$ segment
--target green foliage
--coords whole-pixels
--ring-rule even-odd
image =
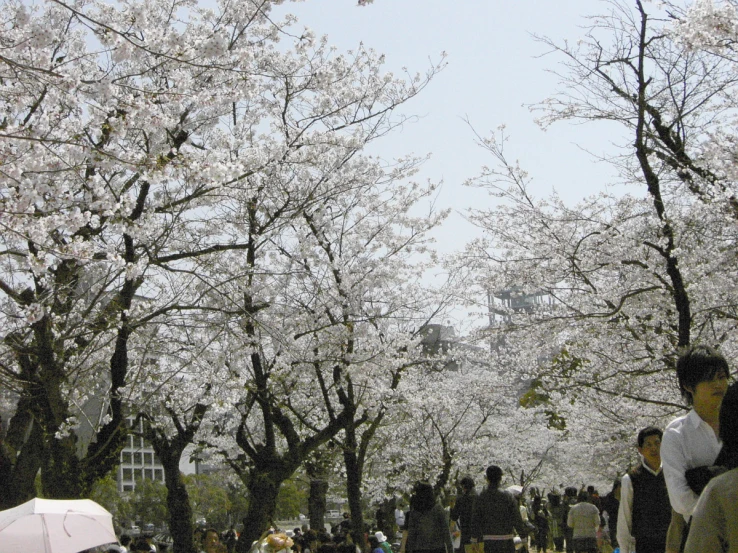
[[[140,521],[144,524],[151,523],[157,526],[161,526],[167,522],[168,514],[167,503],[166,505],[167,491],[166,486],[161,482],[145,479],[137,481],[135,491],[130,495],[129,506],[135,519]]]
[[[279,519],[294,519],[298,517],[300,513],[306,513],[308,502],[308,487],[303,481],[292,478],[285,481],[280,488],[277,498],[276,511],[275,516]]]
[[[220,530],[226,528],[232,522],[229,518],[232,506],[223,476],[218,474],[208,475],[202,474],[200,475],[187,475],[184,480],[190,499],[193,515],[196,520],[203,518],[207,520],[207,525]]]
[[[132,519],[134,515],[132,508],[126,496],[121,495],[118,491],[118,485],[114,477],[114,473],[112,472],[102,479],[97,481],[90,493],[90,498],[108,510],[113,516],[115,526],[121,526],[124,522]]]

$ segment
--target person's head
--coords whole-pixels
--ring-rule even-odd
[[[474,489],[475,485],[474,481],[472,477],[467,475],[462,478],[459,483],[461,490],[465,493],[469,493]]]
[[[150,545],[146,541],[144,538],[140,537],[134,541],[131,545],[131,552],[147,552],[151,551]]]
[[[557,493],[549,493],[547,497],[548,497],[549,504],[553,507],[559,507],[561,504],[561,496]]]
[[[200,547],[202,543],[204,531],[200,528],[196,528],[193,532],[193,540],[196,547]]]
[[[369,544],[372,550],[377,549],[379,546],[379,540],[373,535],[369,535],[368,540]]]
[[[132,540],[130,536],[127,534],[123,534],[120,536],[120,540],[119,540],[121,545],[127,548],[129,544],[130,544]]]
[[[502,470],[499,466],[491,465],[486,470],[486,478],[490,486],[494,488],[498,488],[501,482],[502,478]]]
[[[337,553],[356,553],[356,547],[352,542],[348,541],[344,541],[339,545],[337,547]]]
[[[653,426],[649,426],[639,431],[637,439],[637,446],[638,451],[648,466],[656,471],[661,464],[660,450],[663,433],[659,428]]]
[[[577,501],[580,502],[588,502],[590,499],[590,494],[585,490],[580,490],[577,496]]]
[[[313,529],[309,529],[305,531],[304,535],[306,543],[311,544],[309,543],[317,542],[318,538],[317,532]],[[311,550],[313,550],[313,547],[310,547]]]
[[[726,360],[716,349],[703,345],[696,345],[688,348],[681,352],[676,363],[678,382],[682,395],[689,405],[694,405],[695,401],[706,400],[711,396],[716,398],[718,409],[729,375],[729,368]],[[716,384],[714,391],[709,388],[712,383]],[[722,388],[722,394],[719,393]]]
[[[411,509],[421,512],[426,512],[431,510],[435,503],[435,495],[432,487],[428,482],[420,481],[414,485],[414,492],[411,501]]]
[[[219,535],[217,531],[212,528],[208,528],[205,532],[203,540],[203,548],[206,553],[210,553],[210,551],[214,551],[219,544]]]

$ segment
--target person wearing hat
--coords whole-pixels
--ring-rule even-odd
[[[383,553],[393,553],[391,546],[388,542],[386,537],[382,531],[378,531],[374,534],[378,542],[379,547],[382,549]]]

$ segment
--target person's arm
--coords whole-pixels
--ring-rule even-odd
[[[446,513],[439,505],[440,520],[443,530],[443,538],[446,550],[447,553],[454,553],[453,541],[452,541],[450,529],[450,521],[447,517]]]
[[[632,510],[633,494],[632,485],[630,477],[626,474],[621,481],[621,495],[617,518],[617,527],[616,534],[617,540],[621,553],[629,553],[633,550],[632,523]]]
[[[595,504],[595,508],[592,512],[593,516],[592,520],[595,532],[596,534],[601,525],[601,514],[599,509]]]
[[[472,507],[472,515],[469,535],[472,542],[481,541],[482,533],[481,527],[482,521],[481,522],[482,510],[482,495],[480,494],[474,501]]]
[[[571,528],[573,527],[573,507],[575,506],[570,506],[569,511],[567,517],[567,526]]]
[[[719,501],[714,493],[715,487],[709,485],[702,494],[694,510],[690,526],[689,535],[683,553],[701,553],[706,551],[713,552],[722,551],[721,538],[725,540],[725,536],[721,536],[721,529],[725,527],[725,514],[720,507]]]
[[[698,496],[692,491],[687,482],[685,473],[688,467],[687,461],[679,434],[675,429],[667,429],[663,436],[661,447],[662,468],[664,475],[670,502],[673,508],[688,520],[697,502]]]
[[[517,506],[517,501],[510,495],[510,509],[512,514],[513,520],[513,526],[519,535],[523,538],[527,537],[532,530],[530,522],[524,521],[521,514],[521,510]]]
[[[413,513],[413,511],[409,511],[406,515],[405,523],[407,528],[406,533],[407,538],[405,541],[405,550],[410,553],[414,550],[416,535],[416,530],[417,524],[413,524],[413,522],[416,522],[417,517],[417,513]]]

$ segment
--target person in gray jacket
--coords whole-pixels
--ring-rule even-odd
[[[522,538],[527,537],[528,533],[536,528],[532,525],[523,521],[516,501],[510,492],[499,489],[502,477],[502,471],[500,467],[493,465],[487,468],[486,474],[488,485],[478,496],[474,502],[472,518],[472,542],[484,542],[484,553],[515,553],[514,536],[515,529]]]
[[[406,521],[408,532],[406,546],[407,553],[454,553],[450,530],[449,519],[446,512],[436,499],[431,485],[426,482],[417,482],[411,500],[409,515]]]

